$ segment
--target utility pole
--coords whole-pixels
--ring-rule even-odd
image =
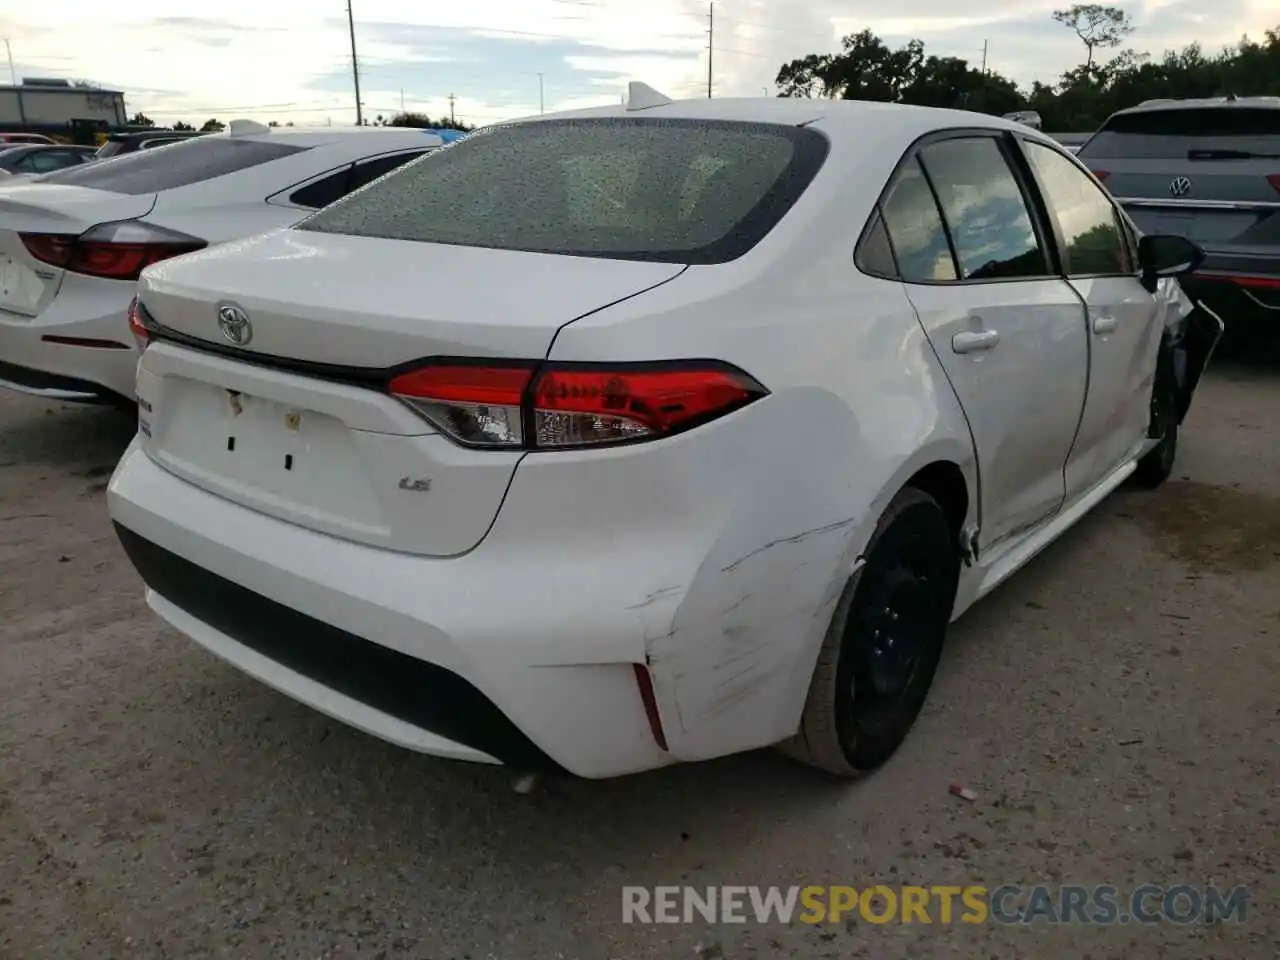
[[[985,76],[987,70],[988,41],[984,40],[982,60],[982,72]]]
[[[351,0],[348,0],[347,4],[354,85],[356,104],[356,122],[358,126],[363,126],[363,116],[361,100],[359,76],[354,23]]]
[[[708,19],[709,23],[708,36],[708,61],[707,84],[707,95],[708,99],[712,98],[713,90],[713,67],[714,45],[714,0],[709,0],[709,8]]]
[[[540,114],[545,113],[544,82],[544,74],[540,72],[537,74],[539,83],[539,94]]]
[[[448,98],[450,106],[450,119],[451,123],[456,123],[455,112],[455,102],[456,98],[454,94],[450,93]]]
[[[7,55],[9,68],[11,76],[11,84],[17,87],[18,83],[9,39],[4,40]]]

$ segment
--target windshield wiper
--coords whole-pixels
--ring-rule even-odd
[[[1228,149],[1194,149],[1188,151],[1187,158],[1191,160],[1227,160],[1268,159],[1280,159],[1280,154],[1270,153],[1258,153],[1249,151]]]

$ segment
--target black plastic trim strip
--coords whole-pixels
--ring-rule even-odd
[[[190,615],[254,651],[326,687],[419,728],[480,751],[520,770],[563,773],[563,769],[533,742],[489,699],[465,679],[442,667],[370,641],[302,613],[208,571],[115,522],[114,528],[131,562],[152,590]]]

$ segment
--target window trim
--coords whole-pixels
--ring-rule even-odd
[[[311,212],[315,212],[322,208],[308,207],[293,203],[290,199],[293,193],[310,186],[345,170],[349,176],[359,164],[390,156],[416,152],[421,156],[438,148],[430,147],[403,146],[395,149],[360,157],[334,166],[322,172],[296,182],[272,193],[264,198],[265,202],[272,205]]]
[[[1057,215],[1048,202],[1048,193],[1026,149],[1026,144],[1033,144],[1065,158],[1092,184],[1091,175],[1086,167],[1074,156],[1045,141],[1018,133],[1016,137],[1019,155],[1035,185],[1054,233],[1057,253],[1057,264],[1062,280],[1077,280],[1117,278],[1138,278],[1141,272],[1137,262],[1136,242],[1131,235],[1131,227],[1122,209],[1104,189],[1093,184],[1100,195],[1110,207],[1123,245],[1134,268],[1130,271],[1102,272],[1071,274],[1068,269],[1067,238]]]
[[[862,228],[854,253],[854,265],[866,275],[884,279],[893,279],[906,284],[941,287],[1041,281],[1062,279],[1062,263],[1058,247],[1058,239],[1052,223],[1045,220],[1046,212],[1037,182],[1028,179],[1027,161],[1011,142],[1012,132],[1002,128],[986,127],[955,127],[930,131],[914,140],[906,149],[886,180]],[[994,139],[998,149],[1013,177],[1025,204],[1037,241],[1045,255],[1047,270],[1046,274],[1030,276],[970,279],[963,278],[951,229],[927,167],[919,155],[929,145],[956,139]],[[895,268],[899,276],[891,278],[861,270],[858,252],[873,227],[877,215],[883,217],[883,208],[892,188],[907,167],[913,162],[918,164],[932,193],[951,253],[956,275],[954,280],[903,279],[894,248]],[[886,232],[893,250],[892,237],[886,222]]]

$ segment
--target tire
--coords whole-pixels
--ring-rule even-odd
[[[1133,478],[1135,485],[1145,489],[1154,489],[1162,485],[1172,473],[1176,460],[1179,434],[1178,411],[1178,399],[1172,386],[1162,386],[1158,383],[1153,396],[1151,413],[1153,430],[1161,436],[1160,442],[1139,460]]]
[[[954,602],[961,562],[954,532],[938,502],[922,491],[908,486],[889,505],[867,547],[865,564],[849,581],[823,641],[797,735],[779,746],[790,757],[843,778],[858,777],[883,765],[903,742],[922,708],[935,673]]]

